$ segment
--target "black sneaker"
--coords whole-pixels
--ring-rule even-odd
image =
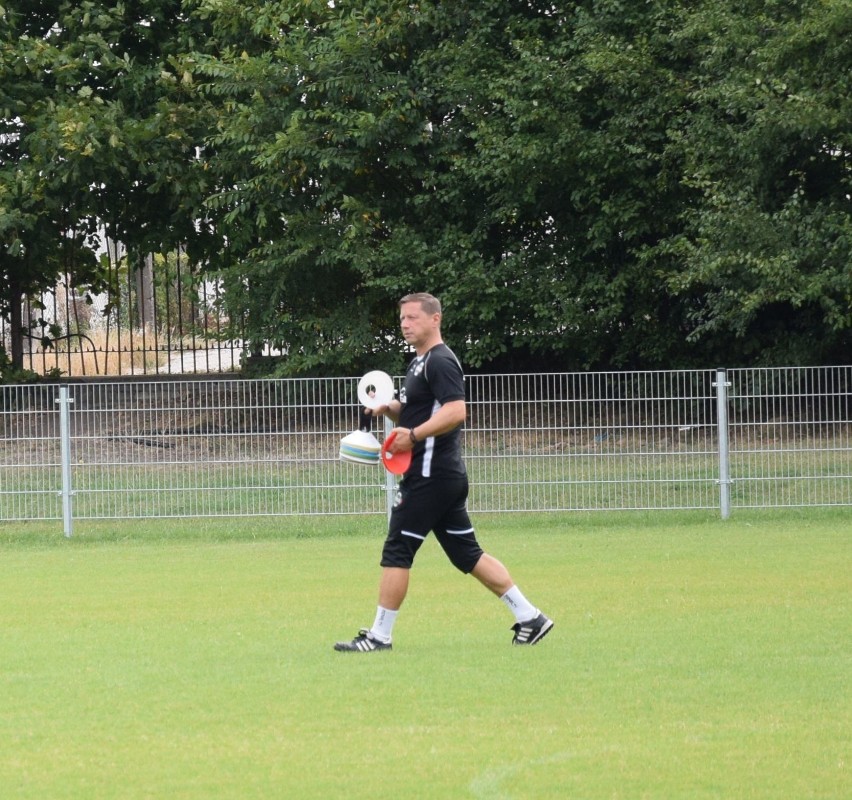
[[[516,623],[512,628],[514,635],[512,642],[513,645],[533,645],[537,643],[549,633],[553,626],[554,622],[542,613],[539,613],[538,616],[526,622],[520,623]]]
[[[384,643],[372,637],[367,629],[361,629],[358,634],[352,641],[338,642],[333,646],[336,651],[347,652],[367,652],[387,650],[388,651],[392,649],[391,643]]]

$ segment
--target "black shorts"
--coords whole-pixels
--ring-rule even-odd
[[[465,574],[471,572],[483,553],[476,539],[473,526],[467,511],[468,480],[466,475],[455,478],[442,479],[407,476],[399,485],[395,504],[390,515],[388,534],[382,553],[381,567],[411,568],[418,549],[430,532],[434,532],[439,543],[452,563]]]

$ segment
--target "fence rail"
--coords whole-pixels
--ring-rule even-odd
[[[852,504],[852,366],[772,369],[489,375],[468,376],[468,419],[463,442],[472,482],[471,510],[496,512],[697,509],[719,509],[723,517],[737,508]],[[142,380],[0,386],[0,520],[61,520],[68,536],[74,520],[122,518],[386,513],[394,484],[380,467],[339,461],[339,440],[357,426],[357,378],[243,380],[220,378],[209,380]]]

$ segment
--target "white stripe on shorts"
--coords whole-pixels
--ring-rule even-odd
[[[451,530],[449,529],[446,531],[448,535],[463,535],[471,533],[475,530],[471,527],[463,530]]]
[[[410,531],[402,530],[400,532],[402,536],[407,536],[418,539],[424,542],[426,537]]]

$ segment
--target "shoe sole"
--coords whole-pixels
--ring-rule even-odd
[[[348,645],[350,643],[338,643],[334,645],[334,651],[339,652],[366,653],[379,652],[385,652],[392,651],[392,646],[384,646],[376,647],[371,649],[363,650],[359,648],[354,648]]]

